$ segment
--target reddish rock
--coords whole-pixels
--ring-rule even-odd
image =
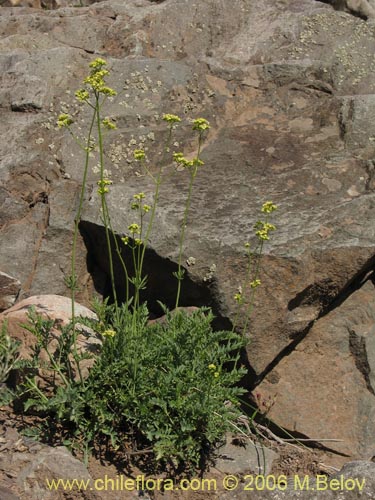
[[[280,426],[299,435],[303,434],[327,447],[353,458],[370,459],[374,454],[375,420],[375,287],[370,280],[361,288],[353,293],[340,305],[326,315],[317,320],[306,336],[291,353],[280,361],[258,387],[255,392],[264,400],[270,398],[275,401],[267,416]]]
[[[29,323],[28,314],[31,308],[34,308],[36,313],[41,315],[45,319],[53,320],[53,326],[51,330],[51,335],[52,339],[49,345],[50,351],[52,354],[58,346],[58,338],[61,333],[59,326],[64,326],[68,324],[71,318],[71,300],[66,297],[54,295],[41,295],[39,296],[33,296],[23,300],[0,314],[0,327],[6,320],[8,329],[8,334],[13,338],[20,341],[20,357],[23,359],[30,359],[32,352],[32,348],[36,342],[36,337],[28,330],[21,326]],[[79,352],[87,352],[95,353],[102,342],[95,336],[93,331],[86,327],[80,325],[78,320],[77,327],[80,333],[77,338],[77,348]],[[95,313],[80,304],[76,303],[75,308],[75,315],[85,317],[96,319]],[[81,367],[83,375],[87,374],[89,369],[93,363],[93,359],[82,361]],[[47,357],[44,352],[41,357],[47,361]]]
[[[7,273],[0,272],[0,312],[11,307],[16,300],[20,291],[21,283],[16,279],[6,274]]]

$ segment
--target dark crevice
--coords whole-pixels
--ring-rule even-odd
[[[278,354],[266,367],[262,372],[253,379],[252,384],[250,390],[254,390],[256,386],[258,386],[264,379],[284,358],[292,353],[298,345],[306,336],[310,330],[314,322],[313,322],[297,335],[292,342],[289,343],[286,347],[281,350]]]
[[[325,278],[325,279],[308,286],[294,297],[288,304],[288,310],[291,311],[299,307],[303,306],[314,305],[318,304],[323,310],[327,307],[338,294],[337,286],[328,278]]]
[[[178,269],[177,264],[169,259],[160,256],[151,248],[147,248],[143,267],[144,273],[147,277],[147,288],[141,292],[141,301],[147,303],[151,318],[157,318],[164,314],[159,302],[163,303],[169,309],[173,309],[175,305],[177,286],[177,280],[173,275]],[[109,259],[104,227],[85,221],[80,223],[79,228],[87,249],[87,268],[92,277],[95,288],[100,295],[109,298],[109,302],[113,301],[113,295],[109,267]],[[181,307],[193,306],[200,307],[206,306],[211,308],[215,317],[213,324],[213,329],[232,329],[232,324],[228,318],[222,314],[223,304],[215,279],[208,283],[193,277],[186,268],[185,276],[182,286],[180,302]],[[113,260],[116,292],[118,301],[123,303],[126,299],[126,293],[124,272],[119,257],[113,252]],[[130,247],[122,242],[120,236],[116,236],[123,259],[127,266],[129,275],[133,276],[132,256]]]
[[[371,369],[368,361],[366,345],[366,339],[362,336],[357,334],[354,330],[349,330],[349,345],[350,351],[354,359],[356,366],[358,370],[362,375],[365,381],[367,389],[371,394],[375,395],[375,392],[373,388],[371,383],[370,378]]]
[[[368,192],[373,192],[375,188],[375,160],[369,160],[367,161],[366,161],[364,166],[367,176],[366,182],[365,185],[365,190]]]
[[[12,104],[11,105],[11,111],[13,112],[28,113],[37,113],[42,110],[41,106],[32,102],[28,102],[30,103]]]
[[[375,267],[375,256],[372,256],[364,265],[361,270],[354,275],[340,291],[337,287],[329,278],[327,278],[307,287],[288,303],[288,310],[291,311],[298,307],[308,305],[315,305],[319,306],[320,311],[318,319],[324,316],[342,304],[352,293],[361,288],[366,281],[370,279]]]
[[[339,127],[340,139],[344,142],[346,141],[346,137],[350,130],[350,124],[353,124],[355,110],[354,107],[354,99],[351,99],[347,102],[344,101],[344,104],[338,114],[338,123]]]
[[[177,264],[169,259],[160,256],[151,248],[146,248],[143,274],[148,276],[146,289],[142,291],[141,301],[146,302],[150,315],[150,319],[155,319],[165,314],[159,302],[171,310],[175,307],[177,280],[173,275],[178,269]],[[85,221],[80,223],[79,228],[87,250],[87,269],[91,276],[96,290],[104,299],[108,297],[109,302],[113,301],[113,294],[110,276],[107,244],[104,227]],[[185,277],[182,284],[180,303],[181,307],[193,306],[198,307],[210,307],[214,315],[212,325],[213,331],[226,330],[232,330],[233,326],[228,317],[223,313],[225,305],[214,277],[210,282],[194,279],[185,268]],[[116,294],[119,301],[124,302],[126,298],[124,271],[119,258],[114,252],[113,256]],[[248,390],[253,386],[256,378],[256,371],[250,366],[245,347],[240,350],[240,364],[247,369],[247,373],[238,384]],[[116,236],[123,260],[126,264],[130,277],[133,273],[131,249],[121,241],[120,236]]]
[[[258,376],[253,379],[252,390],[263,381],[266,376],[287,356],[291,354],[302,340],[306,337],[315,322],[328,314],[335,309],[341,306],[342,304],[351,294],[360,289],[367,280],[371,280],[375,285],[375,275],[374,271],[375,265],[375,256],[372,256],[362,268],[340,291],[327,279],[308,287],[289,302],[288,307],[289,310],[306,305],[319,305],[320,311],[316,319],[310,322],[310,324],[300,332],[295,335],[293,340],[283,349],[277,355]]]
[[[330,302],[328,302],[326,306],[322,308],[317,319],[318,320],[322,317],[328,314],[335,309],[341,306],[344,301],[353,293],[361,288],[367,280],[374,280],[375,256],[372,256],[363,267],[362,270],[355,275]]]
[[[29,204],[29,208],[33,208],[37,203],[47,204],[48,206],[49,200],[48,194],[44,191],[42,191],[42,192],[34,194],[32,201]]]
[[[264,416],[260,415],[255,418],[255,421],[260,423],[265,426],[274,434],[284,440],[288,440],[295,439],[295,444],[314,449],[318,449],[322,451],[329,452],[339,456],[350,457],[350,455],[339,451],[319,441],[319,439],[313,440],[307,435],[297,431],[282,428],[274,423],[273,421]]]

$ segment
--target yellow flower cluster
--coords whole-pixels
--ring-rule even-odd
[[[261,285],[261,280],[259,279],[255,279],[251,282],[250,283],[250,287],[252,288],[256,288]]]
[[[135,200],[131,205],[131,209],[136,210],[140,209],[141,208],[145,214],[151,210],[151,206],[146,204],[141,205],[141,199],[142,201],[145,197],[145,193],[141,192],[134,195],[133,196],[134,200]]]
[[[271,213],[277,209],[277,206],[270,201],[268,201],[264,203],[261,209],[262,212],[268,214],[270,214]]]
[[[92,61],[89,63],[89,67],[95,69],[100,69],[107,64],[105,60],[101,58],[96,58],[96,59]]]
[[[180,152],[178,153],[174,153],[173,156],[174,161],[178,164],[184,167],[190,168],[192,167],[196,167],[204,165],[203,161],[196,157],[191,160],[187,160],[183,155],[184,154]]]
[[[57,124],[59,128],[65,127],[69,127],[73,122],[73,120],[71,116],[67,114],[63,113],[64,114],[60,114],[57,121]]]
[[[135,234],[140,234],[140,227],[137,223],[133,223],[128,226],[128,230],[134,235]]]
[[[217,372],[217,368],[215,364],[212,364],[208,365],[208,368],[215,378],[219,377],[220,374],[218,370]]]
[[[210,124],[209,123],[206,119],[202,118],[198,118],[193,121],[193,130],[197,130],[201,132],[210,128]]]
[[[87,101],[89,98],[89,92],[85,89],[80,89],[75,92],[76,99],[82,102],[83,102]]]
[[[98,189],[98,193],[101,195],[105,194],[109,192],[109,190],[108,186],[112,184],[112,181],[108,179],[104,179],[97,181]]]
[[[111,329],[106,329],[108,330],[103,331],[102,336],[105,337],[113,338],[116,334],[116,332],[115,331]]]
[[[145,151],[141,149],[136,149],[133,154],[134,154],[135,161],[136,160],[141,160],[145,158]]]
[[[107,117],[108,118],[103,119],[102,122],[103,126],[109,130],[113,130],[117,128],[116,124],[113,122]]]
[[[276,229],[275,225],[271,224],[267,222],[258,221],[254,226],[257,230],[255,233],[259,240],[261,240],[265,241],[270,239],[269,235],[270,231],[274,231]]]
[[[105,81],[105,77],[109,75],[109,71],[103,68],[107,64],[105,60],[101,58],[97,58],[89,64],[90,69],[91,67],[90,75],[84,79],[84,84],[87,86],[97,94],[102,94],[108,96],[114,96],[117,94],[116,91],[106,85]],[[87,101],[89,97],[89,92],[85,89],[79,89],[75,94],[77,99],[80,101]]]
[[[169,123],[174,123],[181,122],[181,118],[176,115],[170,114],[164,114],[162,118],[165,121]]]

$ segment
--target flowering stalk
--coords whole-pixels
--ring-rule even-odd
[[[107,190],[104,185],[106,180],[104,174],[104,153],[103,138],[101,126],[100,106],[98,93],[96,93],[96,118],[98,138],[100,173],[100,179],[101,187],[99,187],[98,191],[100,195],[103,220],[105,231],[106,240],[108,252],[110,276],[113,296],[114,302],[117,310],[118,303],[114,276],[114,271],[112,253],[112,248],[109,230],[108,211],[106,197]]]
[[[75,293],[78,288],[78,279],[76,273],[76,254],[79,226],[83,207],[84,195],[85,197],[86,184],[92,140],[92,135],[95,122],[95,113],[93,113],[86,142],[86,146],[83,146],[77,141],[80,147],[84,149],[85,153],[85,159],[83,176],[79,199],[79,203],[75,219],[74,226],[72,246],[71,267],[71,276],[66,281],[67,284],[71,291],[71,318],[73,334],[73,356],[75,360],[80,379],[82,382],[82,375],[80,370],[80,366],[78,360],[76,323],[75,312]],[[64,127],[68,129],[71,135],[75,138],[75,137],[70,128],[70,126],[73,122],[72,118],[66,114],[61,114],[58,119],[57,123],[60,128]]]
[[[109,181],[104,178],[104,159],[102,125],[108,129],[112,129],[116,128],[115,124],[106,118],[102,121],[100,115],[101,105],[107,97],[116,95],[116,92],[105,84],[105,78],[110,72],[104,68],[107,62],[99,57],[89,64],[90,70],[90,75],[84,79],[84,87],[76,91],[75,95],[78,101],[86,104],[93,109],[92,117],[86,142],[86,146],[82,146],[80,142],[70,130],[70,126],[73,122],[72,118],[67,114],[61,114],[58,119],[58,126],[67,128],[78,144],[85,152],[85,163],[78,209],[75,221],[72,250],[71,276],[68,281],[68,285],[71,289],[72,311],[72,321],[74,340],[74,357],[78,360],[78,355],[76,347],[75,310],[75,292],[77,288],[76,263],[76,252],[79,226],[82,210],[86,186],[87,175],[91,150],[93,149],[93,131],[96,122],[97,128],[98,144],[100,159],[100,180],[98,183],[98,192],[101,197],[101,205],[109,255],[111,281],[113,294],[116,305],[117,303],[116,291],[114,283],[114,277],[111,244],[109,233],[109,228],[110,222],[105,195],[109,191],[108,187]],[[89,99],[93,95],[93,102]]]
[[[193,130],[198,131],[198,148],[197,155],[194,159],[190,161],[183,157],[182,153],[174,153],[174,159],[177,164],[181,165],[189,169],[190,177],[188,192],[181,229],[179,243],[178,269],[174,276],[178,279],[178,284],[176,296],[175,308],[178,308],[180,298],[182,281],[185,273],[182,267],[182,259],[183,247],[188,216],[189,211],[190,209],[193,185],[196,176],[198,171],[198,167],[204,164],[202,160],[200,160],[201,148],[203,140],[203,133],[210,128],[208,121],[203,118],[199,118],[193,121]]]
[[[245,315],[245,322],[242,329],[245,334],[254,304],[255,297],[257,289],[261,284],[260,275],[260,269],[261,259],[263,251],[264,243],[270,239],[269,233],[277,228],[274,225],[269,223],[269,215],[278,208],[278,207],[269,201],[263,204],[261,210],[266,216],[264,221],[257,221],[254,226],[256,236],[258,240],[258,247],[255,252],[251,252],[249,243],[244,244],[247,250],[246,254],[248,259],[247,267],[243,284],[239,288],[238,292],[233,296],[238,305],[237,312],[232,329],[234,331],[237,325],[240,313],[242,308],[244,297],[248,289],[250,288],[250,296]],[[254,255],[256,255],[256,262],[254,263]],[[255,270],[252,269],[255,263]]]
[[[139,250],[137,264],[138,282],[144,285],[146,278],[142,278],[142,273],[146,250],[150,237],[154,222],[160,194],[160,189],[162,181],[162,169],[164,162],[165,155],[169,150],[172,137],[172,133],[175,125],[181,121],[181,118],[172,114],[164,114],[162,119],[168,123],[168,136],[164,150],[164,154],[160,162],[160,165],[156,177],[148,170],[145,164],[144,164],[147,174],[151,177],[155,184],[154,200],[152,206],[145,205],[139,206],[141,218],[141,235],[143,228],[143,216],[145,207],[147,207],[146,212],[150,211],[150,216],[146,231],[144,238],[141,236],[142,245],[138,245]],[[135,159],[143,162],[145,158],[145,152],[142,150],[135,150],[134,155]],[[134,302],[136,307],[139,306],[139,293],[140,287],[135,292]],[[141,196],[143,193],[139,193]]]

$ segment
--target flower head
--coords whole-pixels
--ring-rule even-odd
[[[257,229],[255,233],[259,240],[264,241],[266,241],[270,239],[269,234],[270,232],[275,230],[276,226],[267,222],[259,221],[257,221],[254,226],[255,229]]]
[[[82,102],[83,102],[87,101],[89,98],[89,92],[85,89],[80,89],[75,92],[76,99]]]
[[[133,154],[134,154],[134,158],[137,160],[141,160],[145,158],[145,151],[141,149],[136,149]]]
[[[164,114],[162,118],[165,121],[169,123],[174,123],[181,122],[181,118],[176,115],[172,114]]]
[[[184,157],[182,152],[178,152],[173,154],[173,158],[176,163],[181,163],[187,160]]]
[[[267,231],[261,230],[259,230],[255,233],[259,240],[264,241],[268,241],[270,239]]]
[[[198,168],[198,166],[200,166],[205,165],[203,161],[196,157],[191,160],[189,160],[183,156],[183,153],[179,152],[173,154],[173,158],[176,163],[181,166],[189,168],[194,167]]]
[[[102,122],[103,126],[109,130],[113,130],[117,128],[116,124],[113,122],[107,117],[108,118],[103,119]]]
[[[102,86],[98,91],[103,94],[111,97],[117,95],[117,92],[113,89],[109,87],[105,86]]]
[[[113,96],[117,94],[112,88],[106,86],[105,81],[105,77],[109,75],[109,71],[101,68],[106,64],[104,60],[99,58],[94,61],[90,63],[91,71],[89,76],[84,79],[84,83],[90,87],[95,92],[100,93],[107,96]]]
[[[103,187],[103,186],[107,186],[113,184],[113,183],[110,179],[106,179],[104,178],[102,179],[98,181],[97,180],[97,185]]]
[[[116,334],[116,332],[114,330],[110,329],[105,329],[107,330],[103,331],[102,335],[105,337],[113,338]]]
[[[214,364],[210,364],[209,366],[208,364],[208,369],[212,371],[212,370],[216,370],[216,365]]]
[[[139,234],[140,232],[140,228],[138,224],[134,223],[133,223],[128,226],[128,230],[134,235],[135,234]]]
[[[198,118],[193,121],[193,130],[197,130],[201,132],[210,128],[210,124],[209,123],[206,119],[202,118]]]
[[[262,212],[267,214],[271,213],[277,209],[277,205],[273,204],[274,203],[270,201],[266,201],[262,206],[261,210]]]
[[[57,122],[58,127],[60,128],[65,127],[69,127],[73,122],[73,121],[72,117],[68,114],[63,113],[59,115]]]
[[[102,179],[98,181],[97,180],[98,189],[98,193],[101,195],[107,194],[109,192],[109,188],[108,186],[112,184],[112,181],[108,179]]]
[[[254,279],[254,280],[250,282],[250,286],[251,288],[255,288],[259,286],[260,284],[261,286],[261,280],[259,279]]]
[[[92,61],[89,63],[89,67],[95,69],[100,69],[107,64],[105,60],[101,58],[96,58],[96,59]]]

